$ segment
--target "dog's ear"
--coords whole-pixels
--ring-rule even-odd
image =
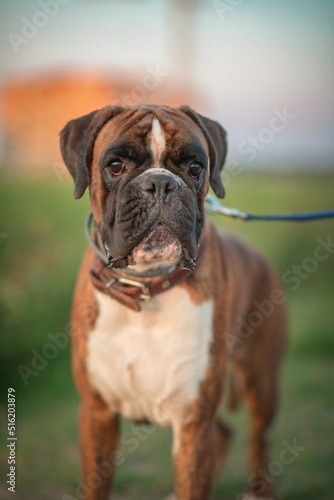
[[[90,182],[91,174],[91,165],[92,161],[94,144],[98,134],[104,125],[112,118],[124,109],[119,106],[107,106],[105,107],[73,120],[69,121],[65,127],[60,131],[60,146],[61,152],[64,162],[72,176],[75,183],[74,195],[76,199],[81,198]]]
[[[220,175],[225,162],[227,151],[227,146],[226,133],[222,126],[218,123],[197,113],[188,106],[182,105],[179,109],[193,120],[203,132],[207,140],[209,148],[210,164],[210,184],[216,195],[220,198],[224,198],[225,192]]]

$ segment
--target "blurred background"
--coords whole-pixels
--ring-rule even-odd
[[[77,412],[79,401],[71,377],[68,329],[72,293],[85,244],[83,221],[89,209],[88,196],[74,203],[72,180],[61,160],[57,134],[67,121],[108,104],[187,104],[203,114],[219,121],[228,132],[229,152],[223,175],[226,191],[226,205],[253,212],[296,212],[334,208],[334,31],[334,3],[329,0],[312,1],[262,0],[64,0],[12,1],[0,0],[0,191],[1,209],[0,242],[2,286],[0,292],[1,339],[0,343],[1,407],[0,418],[6,435],[6,388],[14,386],[17,396],[17,498],[27,500],[76,499],[80,485],[77,439]],[[216,217],[215,223],[240,236],[265,252],[280,272],[287,293],[290,315],[290,341],[282,376],[282,405],[272,432],[272,458],[278,461],[286,442],[304,447],[292,463],[273,467],[269,475],[278,499],[333,499],[334,421],[333,254],[334,224],[332,220],[300,224],[233,221]],[[172,490],[171,439],[170,432],[156,429],[145,439],[136,437],[138,446],[120,445],[123,460],[116,473],[116,499],[142,500],[162,498]],[[221,410],[236,432],[230,456],[215,489],[215,499],[239,500],[248,480],[246,465],[247,417],[243,409],[236,414]],[[6,478],[8,450],[1,439],[1,477]],[[136,427],[124,421],[122,435],[136,435]],[[0,498],[10,498],[5,479],[0,484]]]

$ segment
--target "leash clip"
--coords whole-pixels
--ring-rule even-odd
[[[120,277],[122,278],[118,278],[118,282],[122,283],[127,285],[134,286],[141,289],[141,291],[140,298],[143,300],[147,300],[151,298],[151,295],[150,290],[148,286],[144,284],[131,279]]]
[[[206,196],[205,203],[205,207],[207,211],[211,214],[220,214],[236,218],[241,218],[239,219],[247,220],[248,218],[248,214],[244,212],[242,212],[236,209],[226,207],[220,204],[220,203],[213,195],[209,194]]]

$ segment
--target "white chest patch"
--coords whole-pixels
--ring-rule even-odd
[[[153,118],[152,122],[151,139],[151,148],[154,160],[154,165],[159,168],[159,164],[161,155],[165,149],[166,145],[166,141],[165,134],[157,118]]]
[[[209,360],[209,349],[212,336],[212,322],[213,304],[210,300],[198,306],[192,303],[187,292],[179,287],[170,290],[143,303],[142,311],[138,313],[116,302],[100,292],[96,292],[99,308],[99,313],[94,329],[88,337],[88,365],[90,381],[110,407],[111,411],[115,411],[130,419],[138,420],[146,418],[161,425],[175,425],[183,419],[186,406],[197,397],[200,383],[204,378]]]

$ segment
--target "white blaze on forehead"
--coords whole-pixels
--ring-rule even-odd
[[[165,149],[166,145],[166,141],[165,134],[162,128],[160,123],[157,118],[153,118],[152,122],[151,139],[151,148],[153,155],[154,162],[155,166],[159,166],[159,163],[161,155]]]

